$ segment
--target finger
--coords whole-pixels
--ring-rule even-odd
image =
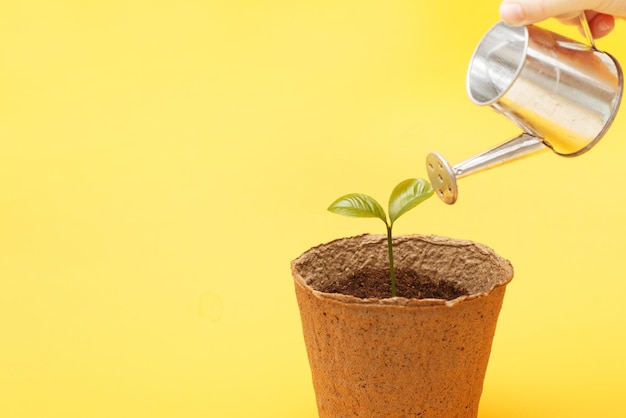
[[[566,25],[581,26],[580,17],[580,13],[573,14],[568,14],[554,17],[561,23]],[[585,12],[588,22],[590,23],[599,13],[592,11],[587,11]]]
[[[605,36],[612,32],[614,28],[615,24],[615,19],[612,15],[602,14],[598,14],[589,21],[590,29],[594,38],[600,38]]]
[[[590,29],[593,36],[595,39],[601,38],[611,33],[615,25],[615,16],[595,12],[587,11],[586,14]],[[579,31],[584,37],[585,33],[580,24],[579,14],[573,17],[568,16],[560,16],[556,17],[561,24],[578,26]]]

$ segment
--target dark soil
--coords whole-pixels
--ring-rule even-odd
[[[433,298],[438,299],[451,300],[464,295],[468,295],[468,291],[455,283],[435,280],[425,275],[420,275],[413,270],[406,270],[398,269],[396,273],[396,284],[397,296],[408,298],[424,299]],[[330,283],[327,287],[316,290],[329,293],[338,293],[350,295],[360,298],[391,298],[391,286],[388,269],[371,270],[359,271],[351,275],[342,283]]]

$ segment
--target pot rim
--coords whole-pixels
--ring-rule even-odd
[[[298,263],[302,256],[314,249],[328,246],[341,241],[352,239],[363,239],[365,243],[374,244],[386,241],[386,236],[379,234],[367,234],[339,238],[313,247],[303,253],[291,262],[292,275],[296,284],[307,290],[318,298],[342,304],[359,305],[366,307],[394,307],[398,308],[417,307],[421,308],[428,307],[454,306],[460,303],[484,297],[494,292],[497,288],[504,287],[513,279],[514,271],[510,261],[502,257],[489,247],[483,244],[469,240],[433,235],[413,234],[394,236],[394,244],[409,240],[417,240],[440,246],[462,247],[471,246],[488,255],[507,270],[504,279],[494,284],[489,290],[461,296],[451,300],[432,298],[417,299],[397,296],[386,298],[360,298],[352,295],[319,291],[309,285],[298,269]]]

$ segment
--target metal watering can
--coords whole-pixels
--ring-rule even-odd
[[[607,53],[597,50],[584,13],[579,17],[590,45],[583,44],[545,29],[534,26],[511,27],[501,22],[492,27],[480,41],[470,61],[466,83],[468,95],[476,105],[488,105],[517,124],[523,131],[518,137],[452,166],[438,152],[427,155],[427,172],[436,194],[447,204],[453,204],[458,198],[457,179],[550,149],[558,155],[569,157],[578,156],[593,147],[605,134],[615,117],[621,101],[623,86],[622,70],[616,59]]]

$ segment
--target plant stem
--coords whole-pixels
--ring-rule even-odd
[[[387,229],[387,237],[388,251],[390,271],[391,289],[391,293],[392,297],[396,297],[396,287],[395,272],[393,256],[392,235],[392,226],[388,224]]]

